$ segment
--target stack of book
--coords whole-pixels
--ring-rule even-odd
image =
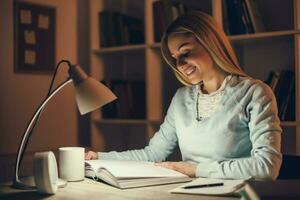
[[[251,33],[264,32],[265,30],[265,26],[258,7],[257,4],[256,0],[226,0],[226,5],[225,3],[226,10],[225,10],[228,26],[228,31],[230,35],[243,34]]]
[[[103,118],[110,119],[146,119],[146,104],[145,81],[136,81],[114,80],[109,81],[103,81],[103,83],[111,89],[115,94],[119,98],[113,102],[102,107],[102,114]]]
[[[125,45],[134,44],[140,44],[144,43],[144,28],[143,21],[140,19],[126,15],[116,12],[107,11],[99,12],[99,31],[100,43],[100,47],[108,47]]]
[[[266,82],[271,88],[273,91],[276,97],[278,109],[278,114],[279,118],[283,121],[294,121],[295,119],[295,73],[294,71],[286,70],[280,70],[282,71],[270,72],[267,82],[266,80]]]

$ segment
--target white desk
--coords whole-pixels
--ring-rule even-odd
[[[174,194],[169,193],[168,190],[173,189],[181,184],[173,184],[138,188],[121,190],[107,185],[102,183],[95,182],[89,179],[85,179],[84,181],[78,182],[69,182],[65,188],[60,188],[55,195],[47,196],[39,194],[34,190],[18,190],[11,187],[10,188],[10,184],[0,184],[0,200],[20,200],[18,199],[26,200],[48,199],[49,200],[113,200],[130,200],[134,199],[139,200],[145,199],[148,200],[152,199],[159,200],[161,199],[166,200],[196,200],[194,199],[203,200],[212,200],[227,199],[238,200],[238,197],[226,197],[208,196],[196,195]]]

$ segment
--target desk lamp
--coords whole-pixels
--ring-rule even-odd
[[[21,141],[18,149],[18,153],[16,158],[14,179],[13,186],[16,188],[26,189],[30,189],[35,188],[34,178],[32,177],[19,178],[19,170],[24,154],[26,148],[30,137],[32,133],[34,128],[38,121],[41,113],[46,105],[53,96],[60,91],[63,87],[72,82],[74,83],[75,89],[75,95],[78,109],[81,115],[85,114],[94,110],[116,99],[117,98],[108,88],[98,81],[90,77],[82,70],[80,66],[71,64],[68,60],[62,60],[57,64],[48,93],[45,99],[37,109],[33,115],[27,127],[26,128]],[[52,87],[57,73],[60,65],[60,64],[65,63],[69,66],[68,74],[69,72],[69,77],[55,89],[52,92]],[[61,186],[65,183],[62,180],[61,183],[57,183]]]

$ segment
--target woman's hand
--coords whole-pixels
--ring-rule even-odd
[[[186,162],[163,162],[159,163],[156,163],[155,165],[163,167],[177,171],[187,175],[190,177],[195,177],[197,165],[195,164],[190,163]]]
[[[97,153],[92,151],[87,151],[89,152],[85,153],[85,160],[91,160],[98,159],[98,154]]]

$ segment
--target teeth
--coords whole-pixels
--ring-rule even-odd
[[[186,70],[186,74],[189,76],[190,75],[195,71],[196,67],[194,66],[192,67],[191,67]]]

